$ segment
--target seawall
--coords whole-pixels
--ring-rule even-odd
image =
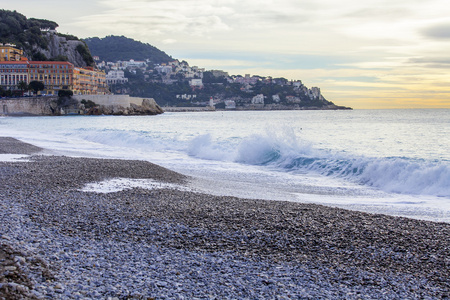
[[[215,111],[215,108],[213,107],[207,106],[205,107],[163,107],[163,110],[166,112],[192,112],[209,111]]]
[[[100,106],[101,113],[106,114],[123,114],[127,115],[130,114],[134,115],[138,114],[142,114],[146,115],[151,114],[160,114],[164,112],[159,106],[153,98],[149,98],[131,97],[128,95],[74,95],[73,98],[80,102],[83,100],[89,100],[95,103]]]
[[[57,103],[58,97],[54,96],[49,96],[47,97],[36,97],[14,98],[0,99],[0,114],[5,115],[54,115],[57,111]]]
[[[83,100],[90,100],[96,103],[99,107],[98,112],[101,114],[136,114],[143,115],[164,113],[153,98],[145,98],[131,97],[128,95],[75,95],[71,97],[79,102]],[[0,115],[19,116],[35,115],[37,116],[58,115],[63,114],[68,108],[58,107],[58,96],[47,96],[44,97],[4,98],[0,99]],[[74,111],[81,111],[80,106]]]

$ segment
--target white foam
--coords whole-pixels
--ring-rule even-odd
[[[106,193],[110,193],[122,191],[128,189],[137,188],[141,188],[150,190],[159,189],[174,189],[184,191],[192,191],[192,189],[180,185],[162,182],[151,179],[141,179],[119,178],[111,179],[99,182],[91,183],[87,184],[82,190],[84,192]]]
[[[30,161],[27,159],[29,156],[30,155],[19,154],[0,154],[0,161],[5,162],[14,162],[21,161],[21,162]]]

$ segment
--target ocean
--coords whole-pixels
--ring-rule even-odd
[[[156,116],[72,116],[50,117],[0,117],[0,136],[10,136],[46,149],[45,154],[89,157],[145,160],[193,177],[190,186],[193,190],[205,193],[271,200],[315,203],[348,209],[450,223],[450,109],[411,109],[407,110],[282,111],[233,111],[166,113]]]

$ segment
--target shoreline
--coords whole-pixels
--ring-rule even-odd
[[[331,298],[364,299],[441,298],[450,297],[450,265],[448,253],[450,246],[450,224],[358,212],[312,204],[262,200],[253,200],[168,189],[149,189],[136,188],[105,194],[80,191],[86,184],[114,178],[152,179],[159,182],[183,185],[188,182],[185,176],[147,162],[37,155],[41,149],[14,139],[0,137],[0,153],[33,155],[27,161],[0,162],[0,189],[2,218],[0,234],[1,250],[0,294],[9,293],[19,298],[51,296],[58,299],[149,297],[174,299],[191,298]]]

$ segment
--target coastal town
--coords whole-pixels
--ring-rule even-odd
[[[299,80],[291,80],[253,75],[232,75],[222,70],[209,70],[195,66],[190,66],[188,62],[173,59],[166,62],[154,63],[150,59],[142,60],[131,59],[127,60],[106,61],[97,55],[92,56],[92,65],[82,67],[69,61],[47,60],[40,61],[29,59],[25,54],[24,50],[11,43],[0,44],[0,96],[7,97],[42,96],[56,96],[67,91],[74,95],[129,95],[137,97],[153,98],[168,111],[186,108],[193,110],[201,108],[208,110],[222,109],[267,110],[300,109],[342,109],[323,97],[319,87],[308,88]],[[73,41],[58,37],[57,31],[41,29],[49,39],[61,38],[60,45],[72,42],[83,43],[80,41]]]
[[[261,108],[265,107],[268,108],[285,107],[283,103],[299,108],[303,98],[297,94],[300,94],[312,101],[327,102],[321,93],[320,88],[316,87],[308,88],[302,84],[301,80],[287,80],[283,78],[262,77],[255,75],[245,74],[245,76],[237,75],[230,76],[228,72],[221,70],[212,70],[206,71],[205,68],[200,68],[196,66],[189,66],[188,62],[176,60],[168,63],[158,64],[152,67],[148,61],[134,61],[136,60],[110,62],[100,61],[100,57],[94,55],[94,60],[97,61],[97,66],[101,69],[106,71],[106,82],[115,93],[132,92],[124,86],[130,81],[124,73],[142,74],[144,81],[155,84],[161,84],[172,85],[181,82],[187,82],[190,88],[190,93],[175,94],[175,98],[181,102],[206,106],[214,106],[221,103],[225,104],[225,109],[236,109],[236,103],[244,104],[246,107]],[[245,101],[244,97],[236,95],[225,97],[213,97],[209,99],[199,99],[199,95],[206,84],[221,85],[239,85],[239,91],[243,94],[251,95],[254,91],[255,85],[276,85],[282,87],[291,87],[295,94],[291,95],[286,95],[282,102],[282,95],[278,94],[266,95],[260,93],[250,97]],[[205,73],[209,75],[209,78],[205,80]]]

